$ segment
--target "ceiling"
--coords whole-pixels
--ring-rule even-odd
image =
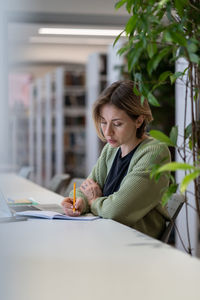
[[[109,45],[113,43],[114,38],[97,37],[65,36],[39,36],[38,31],[40,27],[57,27],[86,28],[102,28],[123,29],[128,19],[127,13],[123,9],[116,12],[114,6],[116,1],[110,0],[83,0],[59,0],[55,1],[49,0],[32,1],[26,0],[14,0],[16,1],[7,0],[5,9],[7,17],[8,36],[7,45],[8,61],[11,68],[26,68],[31,66],[32,69],[37,66],[47,66],[58,64],[71,64],[78,63],[82,64],[86,63],[88,56],[94,52],[106,52]]]
[[[46,24],[10,22],[8,25],[8,51],[9,63],[11,64],[22,63],[49,63],[47,62],[58,63],[62,62],[85,63],[85,62],[90,52],[105,52],[109,44],[113,44],[115,37],[78,36],[69,36],[65,35],[57,36],[53,35],[51,36],[45,35],[41,36],[38,32],[41,27],[53,27],[88,28],[108,28],[108,26],[91,25],[83,24],[79,25],[69,24],[62,25],[54,24]],[[109,28],[122,30],[122,26],[109,26]]]

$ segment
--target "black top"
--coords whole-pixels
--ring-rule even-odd
[[[133,155],[139,145],[139,143],[134,149],[125,156],[123,157],[121,157],[121,148],[119,148],[117,152],[115,157],[108,175],[105,182],[103,189],[103,196],[108,196],[119,190],[121,182],[126,175],[128,170],[129,165]]]

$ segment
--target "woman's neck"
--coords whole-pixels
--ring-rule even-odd
[[[138,139],[134,141],[135,142],[130,145],[121,145],[121,157],[123,157],[127,155],[129,153],[139,144],[148,137],[145,133],[140,139],[136,138]]]

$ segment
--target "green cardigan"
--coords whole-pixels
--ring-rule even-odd
[[[163,175],[156,184],[155,179],[150,179],[149,173],[150,173],[149,169],[153,163],[158,164],[164,162],[165,163],[170,161],[170,153],[167,146],[154,139],[149,137],[140,144],[133,156],[130,162],[127,174],[122,181],[119,190],[107,197],[98,197],[92,204],[90,210],[94,215],[98,215],[104,218],[112,219],[142,232],[155,238],[159,238],[165,227],[166,221],[168,218],[168,214],[161,204],[161,199],[163,190],[168,184],[168,179]],[[99,184],[102,190],[118,148],[114,148],[107,144],[106,144],[103,149],[101,154],[89,177]],[[78,189],[77,192],[77,197],[82,197],[85,202],[85,208],[84,213],[89,211],[89,207],[86,196]]]

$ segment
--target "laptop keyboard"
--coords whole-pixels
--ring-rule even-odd
[[[64,214],[64,212],[61,206],[57,204],[38,204],[37,206],[35,205],[18,205],[12,204],[10,205],[9,205],[12,210],[16,212],[31,211],[39,211],[44,210],[53,211],[59,213]]]
[[[26,210],[31,211],[35,211],[42,210],[36,207],[37,206],[29,205],[10,205],[11,209],[12,209],[16,212],[19,212],[28,211]]]

